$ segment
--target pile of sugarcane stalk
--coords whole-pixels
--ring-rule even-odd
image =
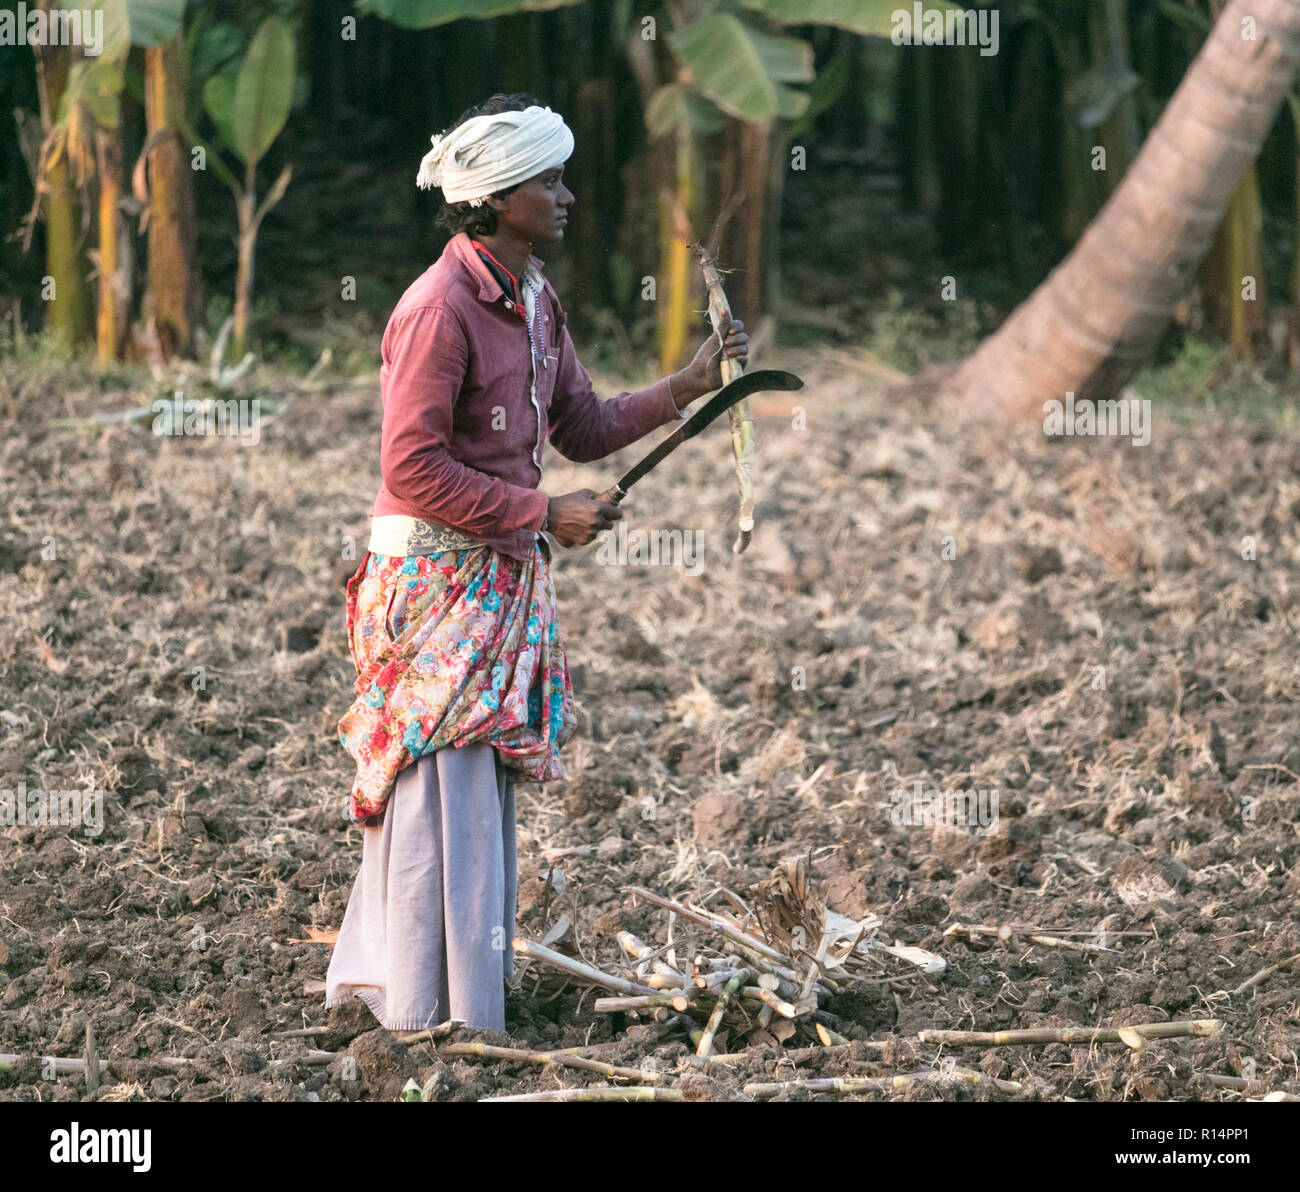
[[[628,931],[619,932],[616,938],[624,954],[618,972],[606,971],[531,940],[519,938],[513,944],[516,953],[580,986],[601,990],[592,1007],[596,1013],[618,1013],[662,1022],[675,1021],[688,1033],[698,1056],[707,1057],[730,1048],[805,1040],[830,1045],[849,1042],[845,1032],[860,1033],[828,1011],[822,1002],[856,983],[907,982],[928,971],[912,956],[899,966],[899,949],[863,947],[871,920],[864,920],[847,933],[839,923],[828,927],[826,907],[808,881],[803,858],[786,864],[752,892],[755,909],[725,890],[735,912],[679,901],[640,887],[625,887],[627,893],[668,912],[667,939],[663,944],[647,943]]]
[[[569,977],[580,985],[614,992],[615,996],[596,997],[592,1008],[598,1013],[619,1013],[661,1021],[675,1020],[687,1030],[699,1056],[709,1056],[744,1039],[756,1045],[764,1041],[784,1042],[805,1026],[825,1044],[849,1041],[832,1028],[839,1020],[819,1007],[819,998],[834,992],[824,982],[783,975],[780,969],[793,973],[789,965],[764,957],[772,967],[746,964],[744,955],[698,953],[688,962],[670,963],[630,932],[620,932],[617,939],[628,955],[637,980],[606,972],[524,938],[514,940],[515,952]]]

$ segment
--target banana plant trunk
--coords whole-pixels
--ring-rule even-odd
[[[118,204],[121,192],[122,150],[119,129],[110,131],[102,129],[96,131],[97,167],[100,186],[98,214],[99,234],[97,343],[97,361],[102,366],[123,358],[127,328],[130,296],[129,285],[129,264],[121,250],[124,240]]]
[[[671,153],[675,191],[671,201],[660,205],[660,286],[667,285],[667,301],[661,294],[657,309],[659,315],[657,332],[660,369],[664,374],[674,372],[685,363],[692,322],[694,284],[693,257],[688,247],[697,207],[700,166],[696,133],[686,125],[677,130]]]
[[[89,290],[85,279],[86,266],[82,256],[80,239],[81,207],[65,156],[45,171],[45,181],[47,186],[46,271],[52,285],[52,296],[47,305],[47,327],[57,336],[72,345],[83,343],[89,337],[90,325]]]
[[[185,87],[183,47],[179,33],[169,41],[145,51],[145,106],[148,133],[164,128],[171,132],[151,151],[149,165],[148,273],[155,320],[162,352],[168,358],[189,353],[194,345],[194,331],[201,325],[203,301],[201,277],[196,266],[196,223],[192,173],[178,129],[184,121]]]
[[[65,150],[45,164],[43,180],[48,190],[46,197],[46,275],[53,288],[47,302],[45,326],[56,336],[73,345],[83,343],[90,335],[90,300],[80,235],[82,206],[69,166],[68,156]],[[69,56],[65,47],[34,46],[42,133],[47,136],[54,125],[67,80]],[[40,0],[39,8],[46,12],[58,7],[54,0]]]
[[[1200,274],[1204,305],[1209,322],[1215,333],[1229,342],[1237,359],[1253,361],[1266,335],[1266,294],[1263,275],[1262,213],[1257,172],[1253,165],[1248,168],[1231,200]]]
[[[1020,417],[1041,415],[1043,403],[1073,390],[1078,400],[1113,397],[1150,355],[1180,299],[1187,293],[1242,175],[1257,154],[1294,79],[1300,55],[1300,3],[1295,0],[1231,0],[1120,184],[1072,252],[990,338],[959,367],[940,395],[945,402]]]
[[[768,309],[764,302],[763,283],[771,172],[770,165],[775,129],[775,121],[760,122],[734,121],[728,131],[727,159],[722,190],[723,195],[737,194],[739,198],[734,215],[722,240],[722,259],[735,265],[737,272],[732,282],[733,298],[732,312],[745,323],[752,335],[760,313]]]

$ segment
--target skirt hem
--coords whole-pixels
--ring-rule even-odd
[[[383,995],[371,988],[361,987],[345,987],[325,1000],[325,1008],[329,1009],[353,998],[358,998],[366,1004],[384,1029],[392,1031],[399,1030],[425,1030],[441,1024],[446,1019],[435,1019],[434,1014],[422,1019],[414,1017],[391,1019],[387,1017]]]

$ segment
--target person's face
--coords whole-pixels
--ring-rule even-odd
[[[502,200],[489,199],[498,214],[499,232],[503,226],[525,241],[530,241],[534,247],[562,242],[569,209],[574,201],[574,196],[562,182],[564,165],[548,169],[529,179]]]

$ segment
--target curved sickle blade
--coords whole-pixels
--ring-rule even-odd
[[[697,435],[724,412],[753,393],[763,391],[794,391],[802,388],[804,383],[799,377],[787,371],[767,369],[747,373],[720,390],[639,462],[621,477],[610,490],[616,503],[627,495],[627,490],[685,441]]]

